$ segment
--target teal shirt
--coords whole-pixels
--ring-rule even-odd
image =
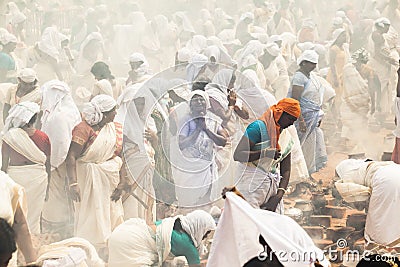
[[[270,141],[270,138],[268,134],[266,126],[264,122],[260,120],[257,120],[248,125],[244,134],[249,140],[255,144],[259,144],[265,142],[264,145],[268,145],[268,141]],[[254,150],[259,150],[266,147],[263,146],[261,147],[255,146],[251,149]]]
[[[174,230],[172,231],[171,240],[171,253],[175,256],[185,256],[186,259],[189,265],[201,264],[200,263],[200,258],[199,253],[192,240],[190,236],[186,233],[185,233],[178,231]],[[162,223],[162,220],[160,220],[156,222],[155,223],[156,227]]]
[[[14,70],[15,70],[15,62],[13,58],[10,55],[3,52],[0,52],[0,69],[7,70],[7,71]]]

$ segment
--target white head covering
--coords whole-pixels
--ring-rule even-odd
[[[5,134],[9,129],[14,128],[19,128],[27,124],[34,115],[40,112],[40,108],[39,105],[33,102],[25,101],[27,102],[22,102],[13,106],[9,111],[9,113],[6,119],[4,128],[3,133]]]
[[[243,13],[240,17],[240,21],[242,21],[246,19],[250,19],[252,22],[254,19],[254,14],[251,12],[247,12]]]
[[[19,78],[26,83],[30,83],[34,82],[37,78],[36,73],[33,69],[29,68],[25,68],[21,70],[18,76],[18,78]]]
[[[200,54],[194,54],[191,59],[189,64],[187,65],[186,70],[186,76],[188,81],[191,82],[195,81],[202,67],[208,63],[208,59],[207,56]]]
[[[218,34],[218,38],[222,41],[223,44],[230,44],[241,45],[241,44],[240,40],[236,39],[235,36],[235,30],[233,29],[224,29]]]
[[[278,213],[260,209],[255,209],[247,202],[232,192],[227,192],[226,199],[223,213],[220,219],[213,238],[213,242],[208,260],[208,266],[242,266],[251,259],[258,256],[263,249],[261,244],[258,242],[260,233],[273,251],[283,251],[291,253],[277,253],[276,256],[286,267],[313,266],[317,257],[322,266],[327,267],[331,265],[320,249],[316,247],[312,239],[299,224],[289,217]],[[228,255],[226,258],[219,255]]]
[[[201,53],[207,46],[207,39],[205,36],[201,35],[194,35],[191,40],[187,42],[186,47],[193,53]]]
[[[10,12],[9,14],[11,18],[10,19],[11,23],[15,25],[25,21],[26,20],[26,16],[20,11],[17,5],[13,2],[9,2],[8,5]]]
[[[129,62],[138,62],[142,61],[143,62],[136,71],[139,75],[142,75],[151,74],[151,72],[149,64],[147,60],[143,54],[137,52],[132,54],[131,54],[129,58]]]
[[[368,165],[371,162],[365,162],[364,160],[356,159],[347,159],[340,162],[335,169],[340,178],[346,183],[353,182],[357,183],[362,180],[363,180],[367,172],[366,170]]]
[[[18,40],[17,40],[16,36],[12,34],[7,31],[3,31],[0,36],[0,43],[3,45],[5,45],[9,43],[17,43]]]
[[[178,50],[178,52],[177,59],[181,62],[189,62],[189,61],[191,57],[191,51],[186,47],[184,47]]]
[[[305,28],[309,28],[314,29],[316,25],[315,24],[315,23],[312,18],[305,18],[302,23],[302,27]]]
[[[267,52],[271,55],[276,57],[280,54],[280,50],[279,46],[276,43],[272,42],[274,43],[270,43],[266,44],[265,48]]]
[[[41,87],[42,95],[42,105],[41,107],[43,111],[42,122],[42,131],[48,135],[52,148],[51,158],[50,161],[53,168],[57,168],[63,163],[66,158],[72,138],[72,130],[77,124],[81,122],[81,115],[71,96],[69,86],[64,82],[57,80],[52,80],[47,82]]]
[[[218,72],[217,72],[213,78],[212,83],[207,84],[205,88],[205,90],[209,96],[215,100],[226,110],[228,109],[228,100],[227,98],[228,94],[227,89],[230,82],[232,78],[233,73],[233,69],[223,69]]]
[[[313,50],[315,46],[315,44],[311,42],[305,42],[301,43],[298,43],[297,46],[303,53],[306,50]]]
[[[380,27],[382,28],[386,25],[384,24],[389,25],[391,24],[389,19],[385,17],[380,17],[382,18],[377,18],[379,19],[375,20],[375,25],[376,27]]]
[[[203,251],[203,247],[202,242],[204,235],[209,231],[216,230],[216,225],[214,220],[212,216],[208,213],[202,210],[196,210],[184,216],[180,217],[179,216],[183,230],[190,236],[195,246],[201,254]]]
[[[163,114],[162,108],[158,104],[156,99],[153,94],[150,90],[148,86],[146,86],[147,82],[143,83],[138,83],[128,86],[123,92],[121,96],[117,100],[119,107],[114,121],[118,122],[123,125],[124,129],[124,134],[129,140],[138,145],[140,151],[145,152],[144,139],[144,135],[146,124],[146,120],[151,116],[152,112],[155,108]],[[137,111],[136,106],[133,100],[138,98],[144,98],[145,102],[143,112],[140,116]]]
[[[38,48],[43,52],[47,54],[52,57],[58,61],[61,50],[61,42],[68,39],[68,37],[58,31],[56,27],[47,27],[44,31],[38,44]]]
[[[326,47],[324,45],[320,44],[316,44],[313,50],[317,52],[320,55],[325,55],[326,53]]]
[[[180,19],[182,24],[181,25],[184,31],[195,33],[194,27],[193,27],[191,22],[189,18],[187,16],[183,11],[179,11],[173,14],[173,19],[176,23],[178,17]],[[178,26],[180,26],[179,24]]]
[[[97,124],[100,123],[103,118],[103,112],[107,112],[113,109],[116,105],[116,101],[111,96],[107,95],[100,94],[100,95],[95,96],[91,101],[85,104],[82,112],[83,116],[83,117],[88,124],[92,126]]]
[[[308,61],[317,64],[318,62],[319,55],[313,50],[305,50],[297,60],[297,63],[299,66],[302,61]]]
[[[333,25],[338,26],[338,25],[342,25],[343,23],[343,19],[340,17],[335,17],[333,20]]]
[[[195,90],[190,93],[188,98],[189,102],[190,102],[190,101],[195,95],[199,95],[202,96],[206,103],[206,109],[209,109],[211,107],[209,98],[209,94],[207,92],[200,90]]]

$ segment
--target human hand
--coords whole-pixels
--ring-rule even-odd
[[[234,106],[236,103],[237,97],[236,93],[232,90],[231,90],[228,95],[227,97],[228,101],[228,106]]]
[[[207,128],[206,124],[205,119],[204,117],[198,117],[196,122],[197,126],[200,130],[206,130]]]
[[[155,139],[156,141],[156,133],[152,132],[154,131],[148,131],[150,130],[146,129],[144,135],[144,136],[148,141],[153,142]]]
[[[69,193],[72,200],[76,202],[80,202],[81,200],[80,189],[78,185],[79,184],[75,184],[69,187]]]

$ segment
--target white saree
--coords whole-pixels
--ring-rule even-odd
[[[27,220],[30,231],[34,234],[40,234],[40,217],[43,207],[45,198],[47,183],[47,175],[45,167],[46,155],[40,150],[23,129],[19,128],[12,128],[7,132],[3,138],[3,141],[8,144],[11,148],[36,164],[31,165],[17,166],[9,166],[7,171],[10,177],[17,183],[23,186],[26,192],[28,207]]]
[[[77,160],[76,169],[77,167],[77,180],[81,193],[81,201],[75,204],[75,236],[84,238],[89,241],[96,247],[100,247],[104,246],[113,229],[123,221],[123,212],[121,200],[114,202],[109,198],[119,182],[119,171],[122,165],[122,161],[120,157],[114,155],[116,144],[116,128],[113,122],[104,126],[95,140],[82,157]]]

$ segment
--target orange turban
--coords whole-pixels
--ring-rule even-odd
[[[280,150],[280,147],[278,143],[280,134],[280,127],[278,122],[284,112],[285,112],[299,119],[301,112],[300,103],[296,99],[290,98],[284,98],[275,105],[272,106],[258,119],[264,121],[267,128],[268,133],[271,139],[271,147],[276,147],[276,149]],[[274,123],[272,123],[272,116],[274,120]]]

